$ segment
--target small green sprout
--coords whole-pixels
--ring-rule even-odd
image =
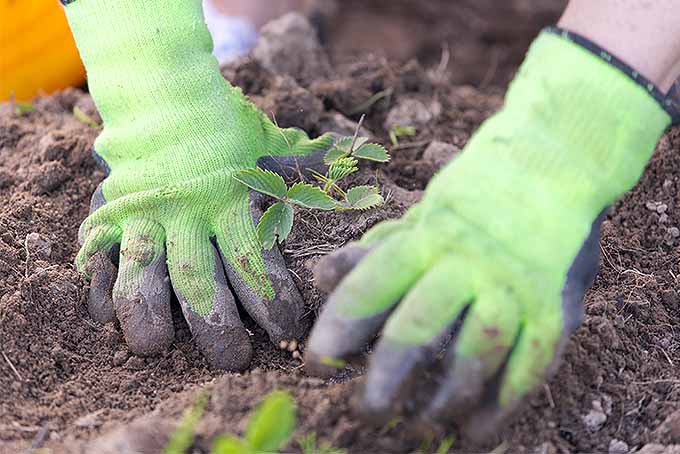
[[[186,453],[193,443],[194,439],[195,428],[202,417],[209,399],[208,393],[204,391],[199,394],[195,402],[186,412],[182,418],[177,428],[171,436],[170,440],[164,450],[164,454],[182,454]]]
[[[423,440],[420,447],[417,452],[424,454],[431,454],[429,453],[438,454],[448,454],[455,443],[455,437],[451,436],[445,438],[440,442],[439,446],[436,451],[432,450],[433,439],[427,439]]]
[[[346,366],[346,362],[344,360],[327,356],[324,356],[320,358],[319,362],[323,365],[340,369],[344,368]]]
[[[32,103],[28,102],[14,102],[14,107],[17,115],[22,116],[32,112],[36,111],[35,107]]]
[[[290,394],[284,391],[274,391],[267,396],[264,401],[260,403],[251,417],[246,430],[245,436],[241,438],[231,435],[223,435],[216,438],[213,444],[212,454],[246,454],[275,453],[288,444],[296,425],[296,406]]]
[[[441,442],[440,445],[436,452],[436,454],[448,454],[451,449],[455,443],[455,438],[452,436],[444,438]]]
[[[90,127],[97,130],[100,126],[93,118],[88,115],[81,109],[77,106],[74,106],[73,110],[73,114],[76,119]]]
[[[395,147],[399,146],[399,139],[402,137],[407,137],[416,136],[417,132],[416,128],[412,126],[407,126],[395,125],[389,132],[389,136],[392,143]]]
[[[273,391],[257,406],[250,418],[243,438],[228,434],[217,436],[213,442],[211,454],[252,454],[277,453],[288,444],[295,429],[296,423],[296,406],[290,394],[285,391]],[[206,392],[202,392],[190,409],[188,409],[164,450],[163,454],[186,454],[193,444],[195,435],[195,428],[203,415],[209,397]],[[304,454],[345,454],[346,450],[336,449],[327,443],[317,444],[316,434],[311,433],[296,440]]]
[[[376,162],[389,162],[389,155],[383,146],[368,142],[367,138],[357,136],[363,117],[354,135],[338,139],[330,150],[324,155],[324,162],[328,167],[327,173],[322,174],[311,169],[308,170],[322,186],[317,186],[301,182],[296,183],[288,187],[281,176],[273,172],[259,168],[245,169],[233,174],[236,180],[256,191],[278,200],[262,216],[257,227],[258,238],[263,247],[268,250],[273,248],[277,241],[281,243],[289,236],[294,220],[294,205],[304,208],[327,211],[364,210],[383,204],[384,200],[377,187],[364,185],[353,187],[345,191],[339,186],[340,182],[350,175],[358,171],[359,160],[366,160]]]
[[[317,441],[316,433],[312,432],[297,439],[297,442],[303,454],[346,454],[346,450],[333,447],[332,445],[326,442],[319,444]]]

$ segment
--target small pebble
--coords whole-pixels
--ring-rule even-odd
[[[47,259],[51,256],[52,252],[52,243],[48,240],[36,232],[32,232],[27,235],[25,239],[25,246],[27,250],[29,255],[33,258]]]
[[[608,450],[608,454],[627,454],[629,450],[629,446],[624,442],[613,438],[610,442]]]
[[[118,367],[123,365],[127,361],[129,354],[127,350],[120,350],[115,353],[113,360],[113,365]]]
[[[673,184],[672,180],[668,179],[666,179],[663,184],[662,187],[666,192],[669,192],[672,188]]]
[[[659,223],[663,223],[661,224],[668,222],[668,220],[669,218],[667,214],[664,213],[659,216]]]
[[[656,209],[657,213],[661,214],[665,213],[668,209],[668,205],[664,203],[660,203],[662,204],[657,205]]]
[[[680,236],[680,229],[679,229],[676,227],[670,227],[669,229],[668,227],[668,232],[672,237],[676,238]]]
[[[292,340],[291,340],[287,347],[288,351],[292,352],[297,351],[298,345],[297,341],[294,339]]]
[[[279,348],[283,350],[287,349],[288,345],[289,345],[288,342],[289,341],[283,340],[279,342]]]
[[[648,209],[652,211],[656,211],[657,205],[658,205],[657,202],[649,201],[645,203],[645,205],[647,209]]]
[[[586,426],[590,431],[595,432],[599,431],[605,423],[607,419],[607,416],[603,410],[602,403],[598,400],[592,401],[592,408],[587,415],[583,416],[583,420]]]
[[[293,358],[298,360],[302,360],[302,356],[299,351],[297,351],[297,350],[293,352],[292,355]]]

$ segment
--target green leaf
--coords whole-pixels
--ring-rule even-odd
[[[356,150],[359,148],[368,141],[368,138],[366,137],[357,137],[357,138],[354,144],[354,150]]]
[[[333,210],[336,205],[335,200],[322,191],[319,187],[303,183],[295,183],[288,191],[287,195],[289,202],[306,208],[325,210]]]
[[[345,201],[348,208],[354,209],[363,210],[382,204],[384,201],[383,197],[378,192],[378,188],[371,186],[359,186],[349,189],[347,192]]]
[[[35,106],[29,102],[15,102],[14,105],[15,105],[16,113],[21,116],[22,116],[28,113],[33,112],[36,110]]]
[[[346,136],[340,138],[335,142],[334,147],[344,152],[348,152],[353,140],[353,136]]]
[[[382,145],[371,143],[363,145],[354,151],[353,156],[357,158],[379,162],[386,162],[390,160],[390,157],[387,151]]]
[[[318,360],[321,364],[339,369],[341,369],[345,367],[347,363],[343,360],[339,358],[329,357],[331,356],[323,356]]]
[[[324,156],[324,162],[326,165],[330,165],[347,154],[349,153],[337,148],[331,148]]]
[[[282,202],[277,202],[270,207],[263,215],[260,220],[257,229],[257,236],[264,249],[269,250],[273,248],[277,241],[281,242],[285,240],[291,231],[293,222],[293,210],[291,206]]]
[[[195,428],[203,415],[209,396],[207,392],[201,392],[192,406],[183,416],[178,426],[171,436],[169,441],[164,450],[164,454],[184,454],[193,445]]]
[[[399,143],[399,138],[405,136],[413,136],[417,134],[417,129],[412,126],[405,126],[395,125],[389,132],[390,139],[393,145],[398,147]]]
[[[92,128],[95,129],[99,128],[100,125],[93,119],[78,107],[74,106],[73,110],[73,114],[78,120]]]
[[[287,187],[285,182],[281,176],[273,172],[258,168],[251,168],[238,171],[233,175],[235,179],[256,191],[280,199],[285,198],[287,191]]]
[[[455,443],[455,438],[451,436],[452,437],[447,437],[442,440],[440,445],[436,452],[436,454],[445,454],[449,453],[449,452]]]
[[[292,398],[288,392],[282,391],[274,391],[259,405],[249,422],[246,432],[245,438],[249,443],[250,447],[255,451],[276,452],[281,448],[286,445],[294,430],[296,422],[296,408]]]
[[[215,438],[213,443],[213,447],[211,451],[212,454],[254,454],[254,450],[244,441],[232,435],[222,435]]]
[[[357,164],[358,164],[357,160],[348,156],[347,158],[341,158],[336,161],[329,167],[328,174],[328,178],[334,182],[342,179],[358,170]]]

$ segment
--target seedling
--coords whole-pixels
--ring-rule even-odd
[[[22,116],[35,111],[36,109],[34,105],[29,102],[14,102],[15,112],[16,110],[17,115]]]
[[[285,391],[273,391],[256,408],[248,423],[245,435],[241,437],[227,434],[216,437],[210,454],[251,454],[276,453],[288,444],[296,426],[296,406],[290,394]],[[207,392],[202,392],[195,402],[183,417],[164,450],[164,454],[186,454],[193,444],[196,426],[202,417],[208,401],[208,396]],[[304,454],[345,454],[345,450],[337,449],[327,443],[317,444],[316,434],[312,433],[301,437],[297,441]]]
[[[356,186],[344,191],[338,184],[348,176],[358,171],[359,159],[377,162],[389,162],[389,155],[383,146],[368,142],[367,138],[357,136],[361,124],[360,120],[354,136],[342,137],[337,140],[334,145],[324,156],[324,163],[329,167],[325,174],[308,169],[321,186],[299,182],[288,187],[282,177],[273,172],[258,168],[241,170],[235,173],[234,178],[254,190],[278,200],[262,215],[257,228],[258,238],[263,247],[269,251],[277,242],[281,243],[286,239],[292,229],[294,218],[293,206],[326,211],[364,210],[383,204],[384,200],[376,186]]]
[[[412,126],[407,126],[395,125],[389,132],[389,136],[392,143],[395,147],[399,146],[399,139],[402,137],[407,137],[416,136],[417,132],[416,128]]]
[[[332,445],[326,442],[318,443],[317,440],[316,434],[312,432],[297,439],[297,441],[303,454],[346,454],[346,450],[333,447]]]
[[[73,109],[73,113],[74,117],[83,123],[96,130],[100,126],[93,118],[86,114],[83,110],[76,106],[75,105]]]
[[[435,454],[448,454],[455,443],[455,438],[452,436],[443,439],[440,443],[438,448],[434,452],[432,448],[432,444],[433,440],[424,440],[421,444],[420,449],[416,452],[426,454],[432,453]]]
[[[191,408],[188,409],[182,418],[176,430],[171,436],[170,440],[164,450],[164,454],[182,454],[186,453],[193,443],[194,439],[195,428],[203,415],[208,401],[209,396],[207,392],[201,392]]]
[[[223,435],[216,438],[213,445],[212,454],[242,454],[273,453],[277,452],[287,444],[294,430],[296,422],[296,408],[292,398],[289,393],[282,391],[274,391],[257,407],[248,424],[245,435],[242,439],[232,435]]]

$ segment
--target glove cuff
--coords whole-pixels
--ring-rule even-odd
[[[64,7],[79,50],[87,71],[89,89],[104,122],[104,129],[94,147],[115,173],[118,168],[133,164],[138,166],[141,159],[161,159],[160,154],[174,160],[196,149],[226,150],[230,148],[225,138],[225,131],[254,126],[243,114],[247,104],[240,91],[230,86],[221,75],[218,63],[211,53],[213,44],[203,16],[201,0],[166,1],[162,0],[127,1],[91,0],[70,0]],[[243,143],[233,143],[231,149],[247,149]]]
[[[632,67],[594,42],[577,33],[565,29],[560,27],[553,26],[544,28],[543,32],[553,34],[572,42],[583,48],[618,69],[648,92],[670,116],[673,125],[680,123],[680,98],[667,94],[662,93],[655,84],[645,77]]]

